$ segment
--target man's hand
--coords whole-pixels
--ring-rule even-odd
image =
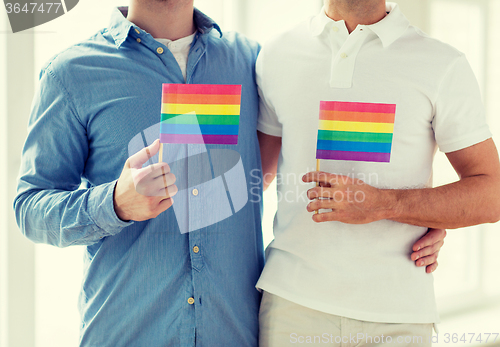
[[[444,239],[446,236],[446,230],[442,229],[435,229],[429,228],[426,234],[416,242],[413,246],[413,252],[411,255],[411,259],[415,262],[416,266],[421,267],[426,266],[426,273],[431,273],[435,271],[438,266],[437,260],[439,252],[441,248],[444,244]]]
[[[154,143],[128,158],[115,187],[114,196],[114,206],[117,216],[124,221],[134,220],[135,221],[142,221],[154,218],[172,206],[173,202],[171,197],[175,195],[178,190],[175,184],[176,179],[173,173],[171,173],[167,163],[158,163],[142,168],[143,164],[145,163],[159,151],[160,144],[158,139]]]
[[[386,197],[386,191],[371,186],[358,179],[322,172],[310,172],[303,176],[303,182],[317,182],[321,186],[310,189],[307,193],[309,199],[314,200],[308,204],[307,209],[310,213],[321,209],[328,209],[332,211],[316,214],[312,217],[315,222],[338,221],[351,224],[363,224],[387,218],[387,214],[389,201]]]

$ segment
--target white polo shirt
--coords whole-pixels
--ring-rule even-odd
[[[487,124],[477,82],[464,55],[452,47],[429,37],[411,25],[394,3],[387,3],[388,16],[376,24],[358,26],[349,36],[344,21],[334,22],[323,12],[266,43],[257,60],[257,78],[261,91],[262,103],[258,129],[266,134],[282,137],[282,148],[278,169],[278,209],[274,224],[275,239],[268,248],[267,262],[257,287],[306,307],[359,320],[393,323],[434,323],[438,321],[433,286],[433,277],[422,268],[417,268],[410,258],[412,244],[426,232],[426,228],[385,220],[363,225],[353,225],[336,222],[315,223],[306,208],[309,201],[305,192],[315,185],[301,182],[302,174],[315,170],[316,146],[320,101],[331,101],[396,104],[396,111],[390,163],[321,160],[322,171],[358,178],[376,187],[398,189],[431,187],[432,160],[437,148],[445,152],[453,152],[483,141],[491,137]]]

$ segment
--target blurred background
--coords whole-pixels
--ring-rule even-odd
[[[55,21],[12,35],[5,10],[0,12],[0,347],[62,347],[76,346],[78,342],[79,316],[77,309],[77,298],[82,278],[82,247],[60,249],[45,245],[35,245],[22,236],[16,225],[12,208],[21,149],[25,136],[30,106],[42,64],[55,54],[75,43],[88,37],[108,24],[111,11],[114,6],[127,5],[128,0],[83,0],[71,11]],[[449,231],[439,258],[440,265],[435,275],[435,286],[442,322],[439,326],[438,347],[455,343],[464,346],[490,346],[497,335],[495,346],[500,346],[500,251],[500,229],[498,224]],[[435,37],[456,47],[467,55],[478,79],[487,109],[489,123],[497,141],[500,133],[500,40],[497,35],[500,30],[500,0],[398,0],[400,7],[413,24]],[[271,36],[320,11],[322,0],[195,0],[195,5],[214,19],[224,31],[237,30],[262,43]],[[276,209],[276,189],[273,185],[265,194],[264,238],[266,245],[272,240],[272,223]],[[457,180],[457,176],[442,153],[437,154],[433,178],[436,186]]]

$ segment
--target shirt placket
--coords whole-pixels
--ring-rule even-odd
[[[200,182],[205,180],[208,173],[205,161],[208,160],[206,145],[202,144],[188,144],[187,147],[188,162],[187,167],[188,187],[187,191],[188,199],[188,218],[190,230],[195,223],[198,217],[196,212],[199,208],[200,203],[203,203],[205,193],[201,187]],[[196,336],[202,328],[201,310],[202,300],[202,290],[200,285],[203,281],[201,272],[204,266],[202,236],[205,231],[202,229],[188,232],[189,244],[189,253],[191,264],[191,277],[192,281],[191,288],[191,296],[187,299],[190,305],[189,309],[193,309],[195,325],[196,329],[194,331],[196,344]]]
[[[349,34],[346,27],[334,24],[329,33],[329,37],[332,50],[332,57],[330,83],[330,88],[351,88],[355,65],[357,56],[368,34],[366,28],[363,26],[358,26],[354,31]]]
[[[206,181],[212,178],[208,161],[208,153],[204,144],[187,144],[188,160],[188,165],[187,169],[188,181],[188,218],[190,231],[197,223],[198,216],[196,212],[200,210],[200,204],[206,203],[206,195],[202,188],[202,182]],[[189,240],[191,263],[192,269],[200,272],[204,264],[201,249],[201,233],[204,231],[194,230],[189,233]]]

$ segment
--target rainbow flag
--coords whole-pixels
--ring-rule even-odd
[[[160,132],[160,143],[202,144],[215,144],[234,145],[238,143],[239,120],[241,96],[241,85],[163,84]]]
[[[390,162],[396,106],[395,104],[385,104],[329,101],[321,101],[316,159],[342,160],[372,162]]]

